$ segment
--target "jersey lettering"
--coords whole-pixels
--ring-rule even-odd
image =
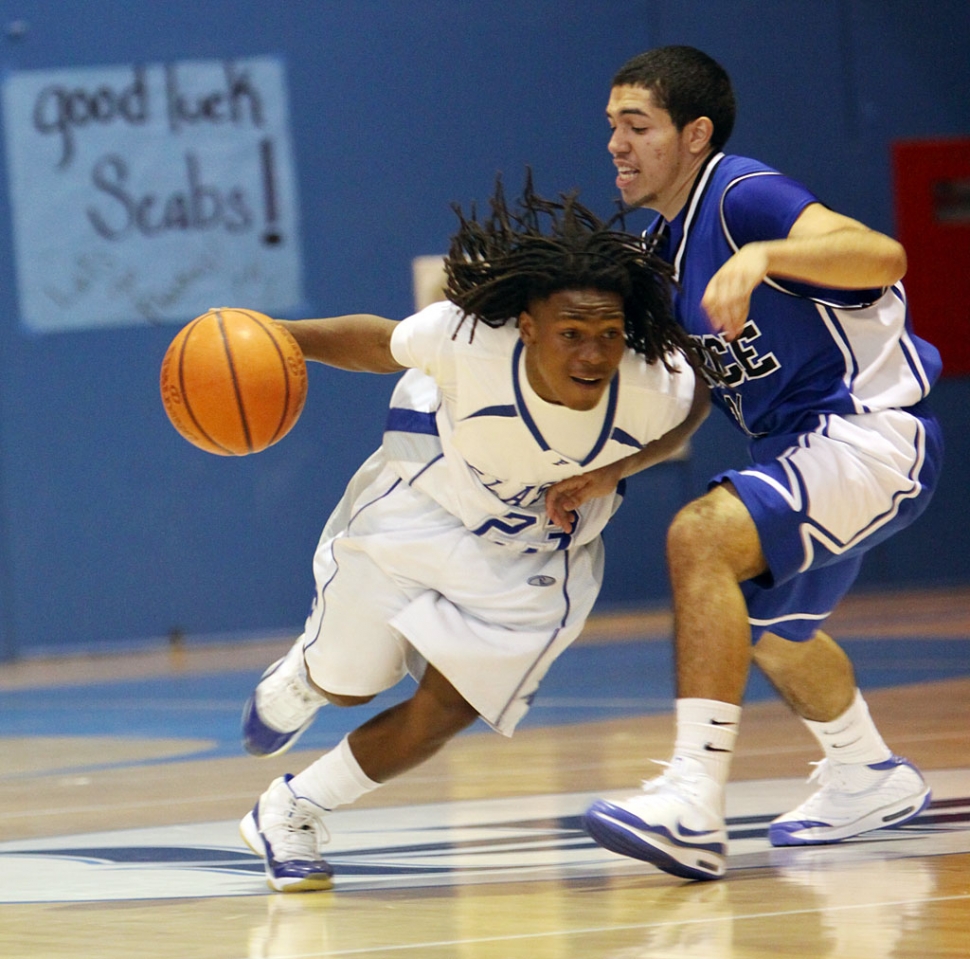
[[[763,378],[772,374],[781,367],[773,351],[760,355],[755,341],[762,335],[755,321],[749,319],[745,324],[740,335],[733,341],[726,340],[722,334],[706,334],[692,337],[699,343],[705,362],[704,373],[709,385],[736,388],[746,381]]]
[[[510,536],[514,536],[535,525],[537,521],[536,515],[509,513],[502,517],[491,518],[477,528],[471,531],[476,535],[484,536],[493,530]]]
[[[513,484],[503,480],[486,474],[469,463],[470,467],[478,477],[482,484],[486,488],[501,501],[513,507],[526,508],[541,499],[553,484],[549,482],[538,485],[527,485]]]

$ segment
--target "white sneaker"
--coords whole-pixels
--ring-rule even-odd
[[[875,829],[898,826],[912,819],[925,809],[931,798],[930,789],[915,766],[906,760],[894,755],[885,761],[869,765],[862,763],[846,764],[834,763],[826,759],[817,764],[809,782],[818,780],[820,788],[795,809],[776,818],[769,826],[768,837],[773,846],[807,845],[835,842]]]
[[[303,657],[303,637],[299,637],[286,655],[268,668],[244,708],[242,718],[242,736],[244,748],[253,755],[266,757],[280,754],[292,747],[299,737],[310,725],[318,709],[328,701],[308,684]]]
[[[305,797],[298,796],[290,784],[292,776],[288,774],[273,781],[240,824],[240,832],[244,841],[256,854],[264,858],[267,882],[271,889],[282,892],[307,891],[331,888],[333,869],[320,855],[320,848],[329,838],[321,819],[327,810]]]
[[[642,793],[625,800],[616,802],[601,800],[593,804],[585,813],[584,824],[590,836],[600,845],[614,852],[650,862],[662,870],[687,879],[708,880],[724,876],[727,847],[727,835],[723,811],[723,789],[705,773],[700,763],[690,758],[677,757],[662,776],[644,783]]]

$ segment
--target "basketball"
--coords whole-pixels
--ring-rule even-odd
[[[303,410],[307,392],[307,369],[301,350],[289,332],[266,315],[250,310],[218,307],[192,320],[177,334],[167,350],[161,366],[160,385],[163,406],[172,425],[187,441],[212,454],[238,456],[259,452],[279,441],[291,430]]]

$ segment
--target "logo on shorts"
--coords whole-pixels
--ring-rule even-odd
[[[554,585],[557,581],[554,577],[546,575],[536,575],[529,578],[527,581],[529,585],[539,587],[546,587]]]

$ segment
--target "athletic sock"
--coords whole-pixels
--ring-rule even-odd
[[[847,764],[862,763],[869,765],[885,761],[893,754],[885,743],[872,720],[866,702],[857,688],[853,701],[849,708],[832,722],[820,722],[802,719],[820,744],[827,759],[837,763]]]
[[[294,776],[290,783],[296,794],[309,799],[328,810],[354,802],[361,796],[377,788],[381,784],[370,779],[361,768],[350,747],[348,737],[344,737],[338,746],[321,757],[300,773]]]
[[[727,781],[741,714],[741,707],[720,701],[697,698],[683,698],[676,701],[677,736],[674,748],[674,757],[681,756],[690,757],[701,763],[706,773],[723,788]]]

